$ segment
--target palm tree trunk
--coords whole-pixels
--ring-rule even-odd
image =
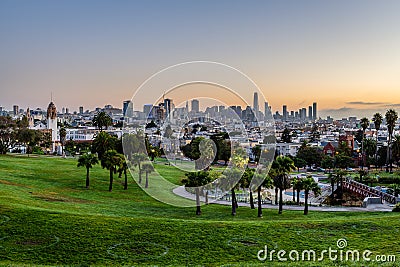
[[[364,132],[363,130],[362,143],[362,151],[361,164],[361,168],[363,171],[364,165]]]
[[[146,175],[145,188],[148,188],[148,183],[149,185],[148,180],[148,173],[146,170]]]
[[[389,139],[387,149],[386,164],[386,172],[389,172],[389,168],[390,156],[390,147],[391,139],[391,135],[389,132]]]
[[[87,168],[86,179],[86,187],[88,190],[90,181],[89,178],[89,169],[87,166],[86,170]]]
[[[378,167],[378,162],[377,158],[378,154],[378,129],[376,132],[376,144],[375,159],[375,168],[377,171]]]
[[[309,194],[308,190],[305,190],[305,202],[304,215],[307,215],[308,213],[308,194]]]
[[[279,188],[275,187],[275,205],[278,205],[278,189]]]
[[[283,206],[283,190],[281,189],[279,189],[279,209],[278,214],[282,214]]]
[[[236,197],[235,192],[233,187],[231,190],[231,196],[232,194],[231,199],[232,211],[232,215],[235,216],[236,214]]]
[[[260,185],[257,190],[258,200],[258,217],[262,217],[262,211],[261,196],[261,185]]]
[[[251,209],[255,209],[254,203],[253,194],[250,188],[250,205]]]
[[[300,189],[297,189],[297,205],[300,205]]]
[[[142,182],[142,176],[141,176],[142,174],[141,170],[140,163],[138,164],[139,176],[139,181],[138,181],[140,185]]]
[[[112,190],[113,180],[113,171],[114,173],[113,168],[110,168],[110,177],[109,192],[113,191]]]
[[[209,195],[208,189],[205,194],[205,204],[208,205],[209,204],[208,201],[208,193]]]
[[[200,196],[199,192],[199,188],[197,187],[195,188],[196,200],[196,215],[201,215],[200,197],[199,194]]]
[[[128,170],[124,169],[124,175],[125,179],[124,190],[127,190],[128,188],[128,184],[127,171]]]
[[[295,197],[296,199],[294,187],[292,190],[292,199],[294,204],[296,201],[296,200]]]

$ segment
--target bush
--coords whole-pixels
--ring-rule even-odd
[[[392,212],[400,212],[400,203],[397,203],[395,207],[393,208]]]
[[[400,184],[400,176],[394,175],[393,176],[389,176],[379,177],[379,183],[386,184]]]

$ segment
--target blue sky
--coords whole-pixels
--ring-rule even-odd
[[[216,61],[236,67],[255,80],[274,109],[280,109],[282,104],[287,104],[289,109],[296,109],[317,101],[321,109],[341,112],[345,115],[355,115],[385,108],[400,103],[400,5],[398,1],[174,1],[8,1],[0,0],[0,105],[10,109],[13,104],[19,104],[22,108],[46,107],[52,91],[58,108],[69,107],[73,110],[82,105],[90,109],[107,104],[121,106],[123,100],[131,98],[136,88],[149,76],[165,67],[182,62],[194,60],[207,60]]]

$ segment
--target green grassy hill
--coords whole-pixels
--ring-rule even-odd
[[[97,165],[91,171],[91,189],[85,189],[85,169],[76,167],[76,160],[48,157],[0,156],[0,265],[95,265],[99,266],[122,265],[133,265],[184,266],[188,265],[213,266],[275,265],[280,266],[337,266],[382,266],[376,262],[367,262],[331,261],[327,258],[322,262],[281,262],[277,260],[262,262],[257,259],[257,252],[267,245],[269,249],[290,251],[312,249],[319,252],[330,247],[337,250],[336,241],[344,237],[349,245],[345,249],[371,250],[373,257],[378,254],[399,254],[399,244],[400,215],[393,213],[329,212],[312,212],[306,217],[299,211],[286,211],[280,216],[276,210],[264,210],[264,218],[257,218],[257,211],[244,207],[239,207],[237,217],[230,216],[230,206],[210,205],[202,207],[203,215],[195,216],[195,208],[178,208],[161,203],[148,196],[130,177],[128,191],[123,190],[122,179],[115,179],[113,192],[108,192],[108,172]],[[164,173],[171,182],[176,184],[185,176],[182,172],[161,162],[155,166],[157,170]],[[160,186],[155,175],[150,176],[150,188]],[[400,254],[397,263],[387,263],[386,266],[399,266]],[[167,189],[165,193],[177,198]]]

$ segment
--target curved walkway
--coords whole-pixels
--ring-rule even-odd
[[[392,212],[393,207],[387,204],[375,205],[370,205],[366,208],[358,207],[342,207],[334,206],[336,207],[330,206],[309,206],[309,210],[320,211],[328,211],[330,212],[335,211],[339,211],[344,212],[348,211],[355,212],[353,211],[364,212]],[[173,193],[177,195],[188,199],[195,200],[195,194],[190,193],[186,191],[184,186],[179,186],[173,190]],[[210,197],[209,198],[209,203],[212,203],[224,205],[231,205],[231,201],[220,200],[216,200]],[[303,210],[305,206],[284,205],[284,209],[289,210]],[[266,204],[261,205],[263,208],[278,209],[278,205]],[[249,206],[249,203],[238,202],[238,206]],[[199,197],[203,203],[205,201],[204,197]]]

